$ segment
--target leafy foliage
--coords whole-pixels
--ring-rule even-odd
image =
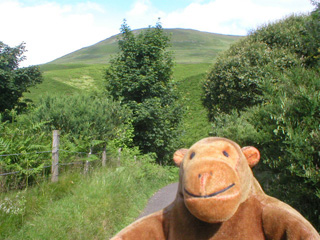
[[[181,118],[181,108],[177,103],[177,94],[175,91],[175,85],[171,78],[173,63],[171,55],[166,49],[169,45],[169,37],[164,34],[162,27],[158,22],[154,28],[149,28],[140,32],[137,36],[133,34],[128,25],[124,22],[121,28],[122,37],[119,41],[120,52],[111,62],[111,64],[106,73],[107,87],[108,92],[117,100],[121,100],[122,104],[128,106],[133,112],[134,142],[144,153],[155,152],[162,162],[166,155],[173,149],[173,145],[177,137],[177,127]]]
[[[296,54],[302,61],[305,66],[311,66],[309,67],[319,66],[320,44],[318,40],[320,36],[320,9],[319,5],[315,4],[316,8],[311,14],[310,16],[293,16],[289,17],[284,20],[280,21],[276,24],[272,24],[266,25],[255,31],[251,33],[250,38],[257,42],[263,42],[267,44],[271,49],[275,50],[281,48],[285,48],[291,52]]]
[[[320,176],[319,172],[320,160],[319,138],[320,134],[320,83],[316,46],[320,44],[318,40],[313,46],[306,43],[314,41],[314,36],[320,33],[319,29],[310,27],[318,24],[318,12],[314,11],[310,16],[292,16],[276,23],[264,26],[250,33],[248,37],[236,44],[224,55],[220,57],[216,65],[214,65],[204,84],[205,93],[204,104],[210,111],[210,117],[213,122],[213,134],[230,138],[238,142],[242,145],[255,145],[261,150],[263,162],[256,170],[264,188],[267,192],[292,205],[305,215],[316,227],[320,226],[319,210],[320,202]]]
[[[220,112],[230,113],[234,109],[241,110],[259,103],[263,102],[261,85],[264,81],[277,82],[272,73],[279,71],[301,64],[293,46],[297,45],[296,40],[291,32],[296,32],[302,27],[303,17],[291,17],[276,24],[270,24],[263,28],[259,29],[246,38],[231,46],[231,48],[218,58],[217,63],[213,66],[206,79],[203,86],[204,90],[203,104],[209,109],[209,117],[212,121]],[[290,39],[289,34],[290,32],[293,40],[292,46],[288,43]],[[283,37],[285,41],[280,41]],[[283,30],[288,28],[290,30]]]
[[[28,88],[42,82],[42,76],[40,71],[38,67],[34,66],[26,68],[18,68],[20,62],[24,60],[23,53],[26,51],[23,43],[16,47],[12,48],[0,41],[0,112],[13,109],[15,106],[20,110],[26,107],[25,101],[22,101],[21,98],[24,92],[28,91]]]
[[[265,100],[264,104],[257,105],[240,112],[234,111],[229,114],[222,114],[216,117],[213,123],[213,134],[233,139],[238,142],[243,146],[248,145],[253,145],[258,147],[261,152],[263,161],[258,168],[258,176],[263,172],[268,172],[268,177],[261,180],[264,188],[267,192],[287,202],[296,208],[314,223],[314,226],[319,226],[320,180],[319,168],[320,162],[319,156],[320,130],[320,98],[319,71],[307,70],[301,67],[298,67],[278,74],[278,85],[269,84],[267,89],[263,91]]]
[[[234,109],[241,110],[259,103],[263,102],[261,86],[265,80],[276,83],[273,73],[303,64],[305,66],[310,67],[319,66],[320,44],[318,40],[320,32],[319,20],[320,15],[318,7],[310,16],[291,16],[276,23],[263,26],[256,30],[251,32],[248,37],[235,44],[227,51],[218,58],[217,63],[213,66],[204,83],[204,93],[203,102],[209,111],[209,117],[212,121],[216,115],[222,112],[229,113]]]
[[[70,134],[74,139],[79,138],[86,139],[87,143],[87,150],[91,144],[91,146],[96,145],[102,141],[104,142],[109,141],[118,137],[123,139],[119,142],[130,145],[133,137],[128,135],[126,139],[122,138],[126,134],[124,131],[130,131],[130,122],[131,114],[130,110],[125,107],[120,105],[120,102],[117,102],[98,94],[76,94],[71,96],[50,96],[48,95],[40,99],[40,100],[36,107],[28,114],[24,116],[34,122],[47,121],[46,127],[47,131],[57,130],[61,130],[62,134]]]

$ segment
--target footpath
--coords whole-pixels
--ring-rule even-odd
[[[176,182],[168,185],[157,192],[150,198],[146,207],[143,212],[139,215],[138,219],[145,216],[162,209],[172,203],[175,199],[178,187],[178,182]]]

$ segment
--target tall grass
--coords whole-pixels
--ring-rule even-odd
[[[140,155],[136,150],[124,150],[122,156],[121,165],[111,164],[107,167],[94,170],[89,176],[76,172],[66,174],[61,177],[58,183],[52,183],[44,182],[32,188],[17,192],[12,192],[0,196],[0,239],[107,239],[135,219],[144,207],[149,197],[158,189],[173,181],[177,180],[178,168],[162,167],[154,163],[153,156]],[[136,161],[133,156],[137,155]]]

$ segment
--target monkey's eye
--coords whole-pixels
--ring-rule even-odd
[[[195,152],[192,152],[190,155],[190,159],[193,159],[195,155]]]
[[[223,152],[224,156],[229,157],[229,156],[228,152],[224,151]]]

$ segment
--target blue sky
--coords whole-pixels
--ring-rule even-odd
[[[27,50],[27,60],[23,62],[22,66],[46,63],[71,52],[96,43],[118,33],[124,18],[132,29],[144,28],[156,23],[160,16],[163,28],[185,28],[216,33],[236,35],[246,35],[248,31],[253,29],[265,23],[272,22],[294,13],[298,14],[310,12],[313,8],[309,0],[177,0],[48,0],[0,0],[0,41],[13,47],[25,41]]]

